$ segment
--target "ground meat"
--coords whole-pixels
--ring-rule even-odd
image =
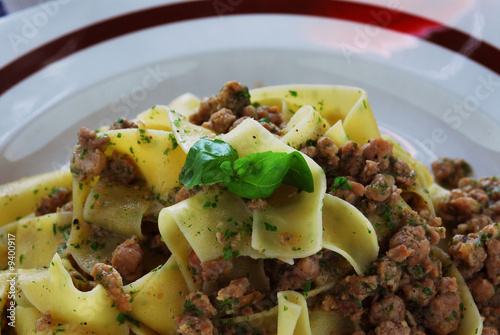
[[[241,115],[245,107],[251,104],[250,100],[250,96],[248,88],[240,83],[235,81],[231,81],[226,83],[218,94],[219,98],[217,110],[224,108],[230,109],[232,111],[237,115]]]
[[[406,284],[402,286],[402,291],[404,295],[405,300],[416,306],[421,307],[426,307],[434,297],[436,293],[436,289],[434,283],[434,279],[427,278],[422,281],[413,282]]]
[[[36,216],[40,216],[51,213],[56,213],[58,209],[70,201],[71,197],[71,189],[64,187],[60,187],[42,198],[37,206],[35,213]]]
[[[303,143],[300,150],[313,159],[325,172],[327,179],[327,188],[329,193],[342,199],[354,205],[366,215],[371,214],[388,218],[383,213],[387,204],[399,201],[402,193],[401,187],[412,185],[416,182],[416,174],[405,162],[396,158],[392,152],[393,144],[381,138],[374,138],[362,147],[350,140],[338,148],[329,137],[320,137],[316,144]],[[339,179],[348,180],[349,185],[345,183],[339,188],[337,184]],[[377,233],[383,235],[383,227],[377,226]],[[392,222],[384,222],[389,226],[397,228]],[[427,204],[423,204],[420,199],[421,208],[427,208]],[[387,235],[393,231],[386,231]],[[398,217],[397,221],[401,221]]]
[[[490,213],[491,217],[494,222],[500,222],[500,200],[492,204],[488,210]]]
[[[489,201],[489,197],[488,196],[484,190],[479,188],[473,188],[473,189],[467,192],[469,196],[477,201],[480,205],[482,207],[488,206]]]
[[[267,206],[267,204],[268,204],[266,199],[258,198],[260,199],[249,199],[247,202],[247,206],[250,211],[256,210],[260,211],[264,210]]]
[[[375,176],[379,173],[380,169],[379,167],[379,163],[369,160],[365,160],[365,165],[362,172],[361,173],[360,178],[360,182],[363,184],[370,184]]]
[[[222,301],[228,299],[241,298],[247,291],[250,286],[250,282],[249,282],[248,278],[244,277],[239,279],[231,280],[230,284],[218,291],[217,296],[217,300]]]
[[[250,95],[247,87],[235,81],[230,81],[225,84],[218,94],[209,98],[203,98],[197,112],[191,115],[189,121],[195,124],[200,125],[217,133],[227,133],[233,129],[246,119],[250,117],[256,120],[265,128],[270,132],[282,136],[285,124],[279,107],[275,106],[254,106],[250,104]]]
[[[318,156],[323,159],[326,160],[327,164],[330,165],[335,164],[336,161],[338,165],[338,160],[337,154],[339,149],[335,144],[331,138],[327,137],[320,137],[317,142],[317,146]]]
[[[143,252],[140,246],[138,237],[134,235],[121,244],[113,251],[111,264],[120,274],[127,284],[128,283],[132,282],[143,276]]]
[[[416,182],[417,178],[416,172],[412,170],[406,162],[398,158],[392,158],[393,163],[391,167],[391,174],[395,177],[397,185],[401,187],[414,185],[413,184]]]
[[[500,180],[496,177],[488,177],[476,179],[468,177],[459,178],[457,188],[450,192],[449,199],[442,201],[438,204],[438,210],[445,223],[452,227],[457,227],[454,231],[459,233],[453,237],[448,251],[453,261],[466,280],[473,296],[480,309],[481,315],[485,318],[484,326],[500,328],[500,294],[496,293],[496,288],[500,283],[500,238],[497,221],[500,217],[497,203],[500,198]]]
[[[397,263],[392,261],[386,256],[383,256],[379,261],[377,267],[377,273],[379,280],[380,286],[384,288],[390,292],[395,292],[398,290],[402,277],[403,273],[401,267]]]
[[[78,136],[78,140],[81,147],[88,150],[101,149],[99,150],[104,151],[106,147],[110,140],[107,136],[98,137],[95,132],[85,127],[81,127]]]
[[[455,278],[445,277],[437,284],[438,293],[426,309],[425,316],[426,327],[434,334],[443,335],[448,334],[454,331],[458,328],[461,318],[461,310],[460,308],[461,300]]]
[[[446,230],[445,228],[440,226],[441,225],[440,220],[440,218],[436,224],[439,226],[434,226],[428,225],[424,228],[426,228],[426,235],[429,240],[431,244],[435,245],[439,243],[440,241],[446,237]]]
[[[341,283],[341,286],[345,285],[347,294],[356,300],[362,301],[376,292],[378,287],[378,280],[377,276],[365,276],[351,275],[345,277]]]
[[[108,136],[97,137],[96,133],[88,128],[82,127],[78,135],[79,141],[79,145],[75,146],[72,159],[70,161],[70,167],[72,171],[77,177],[79,181],[99,175],[105,168],[107,163],[107,159],[104,153],[106,147],[110,140]]]
[[[256,108],[252,105],[247,105],[243,110],[240,116],[242,116],[238,119],[244,119],[248,118],[259,119],[259,115]]]
[[[259,123],[267,130],[272,133],[277,135],[282,136],[282,131],[279,127],[272,123],[267,121],[268,120],[259,120]]]
[[[263,105],[265,106],[260,106],[256,108],[257,118],[260,119],[268,119],[270,123],[274,124],[279,127],[280,126],[281,126],[283,122],[283,118],[278,107],[279,106],[271,106]]]
[[[437,183],[444,187],[450,188],[454,188],[458,187],[458,183],[461,178],[469,176],[471,174],[472,170],[471,166],[463,159],[452,159],[444,157],[432,162],[431,167],[434,175],[436,179]]]
[[[490,327],[484,327],[481,335],[498,335],[498,331],[494,328]]]
[[[430,250],[430,242],[426,239],[425,230],[422,226],[404,226],[390,239],[389,246],[390,250],[387,252],[387,256],[392,260],[396,262],[401,262],[405,260],[408,266],[414,266],[422,262],[426,258],[428,257]]]
[[[228,108],[223,108],[218,111],[214,113],[210,116],[209,121],[203,123],[202,126],[213,131],[217,133],[227,133],[236,119],[236,117]]]
[[[318,275],[320,268],[319,261],[321,256],[317,255],[313,255],[308,257],[300,259],[292,266],[288,266],[284,265],[285,271],[281,273],[280,277],[276,286],[278,290],[295,290],[303,288],[306,283],[311,280]]]
[[[113,151],[113,153],[108,162],[107,166],[103,172],[102,177],[110,181],[126,185],[129,185],[142,178],[141,173],[139,169],[133,159],[129,156],[125,154],[122,154],[117,151]]]
[[[467,283],[476,303],[481,306],[483,306],[488,303],[491,298],[495,295],[495,288],[493,284],[488,280],[483,278],[475,277],[468,281]]]
[[[350,318],[352,322],[359,323],[364,312],[363,307],[363,300],[377,293],[377,283],[378,279],[377,276],[368,276],[348,275],[340,280],[335,289],[334,295],[326,295],[321,302],[321,308],[326,311],[333,310],[338,310],[345,316]]]
[[[363,146],[362,150],[364,159],[372,161],[379,163],[379,170],[383,171],[389,168],[390,162],[392,155],[393,144],[379,137],[380,138],[374,138],[369,140],[368,143]]]
[[[485,318],[484,321],[484,325],[490,327],[497,328],[495,329],[500,329],[500,304],[496,304],[495,306],[488,306],[484,307],[481,311],[481,315]]]
[[[314,159],[318,165],[320,165],[327,175],[334,171],[338,168],[339,164],[339,157],[337,156],[339,149],[334,143],[332,139],[328,137],[320,137],[316,143],[316,145],[309,145],[305,143],[302,145],[301,152]]]
[[[198,193],[198,190],[195,188],[189,189],[185,186],[182,186],[177,192],[175,195],[174,200],[175,203],[178,203],[189,198],[194,195]]]
[[[492,202],[500,200],[500,179],[494,176],[492,177],[483,177],[478,179],[472,178],[464,178],[459,181],[458,188],[459,188],[467,192],[471,191],[473,189],[478,188],[484,190],[489,197]]]
[[[209,297],[201,292],[191,292],[186,296],[185,301],[185,313],[189,312],[195,315],[202,316],[211,317],[216,315],[217,311],[215,307],[211,303]]]
[[[487,257],[485,261],[485,267],[488,278],[494,285],[500,285],[500,232],[499,223],[489,225],[482,229],[481,235],[485,240],[485,244],[487,253]]]
[[[186,335],[215,335],[219,333],[214,327],[212,321],[208,318],[204,317],[200,317],[189,315],[181,317],[175,319],[178,325],[177,334]]]
[[[117,270],[110,265],[102,263],[96,263],[92,271],[91,275],[94,279],[96,283],[104,286],[108,292],[108,295],[115,304],[117,308],[121,311],[126,312],[132,310],[131,296],[123,291],[123,283],[122,278]]]
[[[340,162],[340,174],[350,176],[355,176],[359,174],[363,170],[364,166],[365,159],[363,157],[363,151],[354,141],[349,141],[343,145],[339,148]]]
[[[259,292],[254,290],[250,292],[250,283],[247,277],[237,279],[233,280],[232,279],[229,285],[219,290],[216,297],[217,301],[221,302],[220,307],[225,310],[225,314],[234,314],[239,310],[260,301],[264,298],[264,295]],[[252,313],[252,308],[247,311]]]
[[[250,117],[244,116],[242,117],[241,117],[237,119],[236,120],[229,129],[228,132],[232,131],[235,128],[245,120],[249,118]]]
[[[200,105],[196,113],[190,115],[189,120],[190,122],[200,126],[204,122],[208,121],[211,115],[212,114],[217,111],[218,99],[216,95],[211,97],[206,97],[201,100]]]
[[[47,311],[43,316],[39,317],[36,321],[35,327],[37,331],[43,332],[49,330],[52,324],[52,319],[50,311]]]
[[[76,146],[73,153],[73,157],[70,162],[70,166],[71,170],[77,177],[80,181],[100,175],[105,168],[106,167],[107,159],[103,151],[96,149],[92,151],[88,151],[87,149],[84,149],[80,146]]]
[[[256,109],[254,106],[250,105],[245,107],[241,115],[241,117],[237,118],[228,131],[230,131],[244,121],[245,119],[250,118],[256,119],[260,124],[270,132],[277,135],[282,136],[283,134],[283,128],[285,124],[279,112],[279,108],[276,106],[260,106]]]
[[[186,335],[197,334],[209,335],[218,334],[216,331],[210,318],[214,317],[217,313],[217,311],[210,301],[209,297],[201,292],[191,292],[186,296],[184,306],[184,314],[175,318],[178,325],[177,333]]]
[[[387,295],[380,300],[375,303],[371,306],[369,315],[369,319],[372,325],[376,326],[385,321],[390,321],[396,324],[404,320],[406,310],[404,302],[402,299],[395,295]]]
[[[201,262],[199,258],[194,251],[193,249],[190,253],[188,260],[189,266],[190,271],[192,272],[195,282],[200,284],[201,283],[203,279],[202,275],[203,271],[203,269],[201,266]]]
[[[469,218],[474,214],[478,214],[481,212],[481,208],[479,204],[476,200],[468,196],[464,191],[457,189],[451,190],[451,192],[448,200],[439,202],[437,208],[440,215],[445,223],[450,223],[463,222]]]
[[[359,300],[355,300],[347,296],[331,295],[326,295],[321,303],[321,309],[327,311],[336,310],[341,312],[344,316],[349,318],[353,323],[360,323],[364,313],[363,306]]]
[[[137,124],[134,122],[124,118],[120,118],[118,119],[110,125],[109,129],[112,130],[121,129],[138,128]]]
[[[260,124],[270,132],[277,135],[282,136],[283,134],[283,129],[285,125],[283,122],[283,119],[278,107],[276,106],[259,106],[256,111],[258,120]]]
[[[375,328],[375,335],[410,335],[411,330],[404,322],[396,323],[395,323],[391,321],[383,321],[380,325]]]
[[[226,83],[217,95],[207,98],[203,98],[197,112],[191,115],[189,119],[192,123],[199,125],[203,124],[205,122],[209,121],[211,115],[224,108],[230,110],[237,117],[251,114],[244,108],[250,105],[250,95],[247,87],[235,81],[231,81]]]
[[[203,280],[208,281],[213,281],[217,279],[221,273],[229,272],[233,267],[232,259],[226,260],[220,257],[218,259],[201,263],[202,273]]]
[[[465,279],[473,278],[471,277],[483,268],[487,255],[485,250],[480,240],[479,234],[468,234],[467,236],[461,235],[455,235],[452,239],[451,244],[448,250],[453,262],[461,272]]]
[[[340,198],[354,205],[360,202],[361,198],[365,195],[365,187],[361,184],[353,181],[349,181],[348,182],[346,178],[346,184],[342,187],[337,188],[333,187],[328,193],[335,196]],[[339,177],[342,178],[344,177]]]
[[[441,277],[442,275],[442,265],[441,261],[438,260],[431,256],[431,257],[426,258],[419,266],[423,269],[423,275],[427,276],[427,277],[435,280]],[[415,276],[411,277],[415,279]]]
[[[377,174],[373,179],[371,183],[365,187],[365,194],[367,198],[378,202],[385,201],[391,195],[392,191],[392,186],[393,186],[389,180],[385,175],[381,174]]]

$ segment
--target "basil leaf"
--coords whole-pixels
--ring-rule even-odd
[[[285,153],[281,152],[262,152],[250,154],[233,162],[232,167],[229,161],[224,162],[221,167],[230,178],[230,183],[226,184],[230,191],[245,198],[253,199],[260,198],[268,198],[283,183],[294,186],[309,192],[314,192],[314,183],[312,174],[303,156],[298,152]]]
[[[195,186],[210,185],[220,182],[226,182],[230,179],[227,174],[223,172],[220,168],[221,163],[228,161],[235,161],[238,157],[236,150],[230,144],[218,139],[213,140],[205,139],[200,139],[190,149],[187,156],[179,178],[181,183],[189,189]]]
[[[267,198],[283,183],[290,185],[309,192],[314,192],[314,182],[312,174],[306,161],[300,153],[295,151],[290,153],[276,152],[264,152],[252,153],[239,159],[236,150],[227,143],[220,140],[198,140],[188,153],[185,164],[180,174],[180,182],[189,188],[201,185],[209,185],[219,182],[227,186],[230,191],[242,197],[250,199]]]
[[[292,158],[288,158],[291,160],[289,169],[283,180],[283,183],[289,185],[294,186],[300,189],[310,193],[314,192],[314,182],[313,178],[312,173],[303,155],[296,151],[287,154]]]

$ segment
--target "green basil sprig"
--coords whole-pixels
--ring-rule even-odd
[[[213,140],[203,139],[196,142],[190,149],[180,175],[180,182],[190,189],[195,186],[208,185],[222,183],[232,192],[242,197],[250,199],[267,198],[282,184],[291,185],[308,192],[314,192],[314,181],[311,171],[304,158],[299,152],[295,151],[289,153],[279,152],[264,152],[252,153],[239,159],[237,152],[230,144],[218,139]]]

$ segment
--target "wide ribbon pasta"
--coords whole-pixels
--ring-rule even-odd
[[[52,192],[57,188],[62,187],[66,187],[71,188],[72,182],[72,177],[69,168],[57,170],[26,178],[8,184],[0,185],[0,207],[2,215],[0,215],[0,227],[6,224],[19,219],[31,213],[35,210],[37,205],[43,197]]]
[[[48,269],[25,273],[21,272],[18,278],[18,283],[24,297],[30,304],[43,314],[49,310],[53,319],[65,324],[70,324],[81,327],[83,331],[89,331],[98,334],[129,334],[129,327],[118,318],[121,312],[115,307],[106,290],[102,285],[98,285],[90,291],[83,292],[76,289],[69,274],[64,267],[58,254],[55,255]]]
[[[339,198],[327,194],[325,196],[323,210],[323,247],[339,253],[347,259],[357,273],[361,275],[366,271],[370,263],[376,259],[378,255],[379,249],[376,232],[371,223],[362,213],[349,203]]]
[[[420,210],[433,216],[438,202],[450,193],[436,185],[428,170],[388,136],[383,136],[393,147],[391,160],[408,166],[416,183],[396,190],[388,201],[363,197],[370,182],[362,181],[361,173],[343,176],[346,188],[335,188],[334,179],[343,174],[342,145],[364,158],[362,149],[372,139],[381,136],[365,91],[354,87],[317,85],[283,85],[242,91],[233,98],[245,100],[245,118],[232,125],[229,132],[220,134],[213,131],[210,124],[195,125],[189,121],[203,101],[189,92],[165,105],[157,105],[142,112],[133,121],[132,128],[120,129],[100,128],[98,137],[108,136],[110,141],[102,149],[108,164],[100,175],[80,180],[67,169],[37,176],[0,187],[0,262],[6,269],[9,259],[8,236],[16,236],[16,270],[0,273],[0,308],[7,302],[9,276],[17,276],[16,315],[20,321],[17,330],[23,333],[122,334],[176,334],[184,319],[201,317],[218,331],[255,332],[282,335],[304,335],[353,334],[361,325],[343,314],[341,305],[326,301],[340,293],[344,303],[355,302],[358,312],[369,306],[370,301],[352,300],[349,285],[364,276],[371,280],[389,261],[387,250],[391,237],[406,223],[418,217]],[[199,139],[221,139],[234,148],[240,158],[255,153],[269,152],[290,153],[299,150],[312,174],[315,191],[307,192],[288,185],[281,185],[266,199],[244,199],[219,184],[198,186],[188,191],[178,179],[190,149]],[[456,278],[464,310],[456,335],[482,333],[481,317],[464,280],[444,252],[434,248],[432,255],[445,267],[442,275]],[[117,267],[133,265],[140,257],[139,279],[124,271],[125,286],[117,285],[132,306],[130,311],[119,311],[111,297],[111,291],[90,276],[97,262]],[[72,189],[73,212],[57,212],[34,218],[35,207],[42,197],[63,186]],[[122,158],[130,161],[139,177],[130,183],[109,179],[110,161]],[[379,280],[366,295],[376,304],[387,289]],[[393,187],[397,182],[392,169],[368,172],[386,179]],[[335,143],[328,157],[318,156],[320,139],[329,145]],[[340,194],[353,192],[351,182],[364,188],[347,202]],[[257,115],[274,115],[278,109],[284,122],[277,124]],[[215,278],[204,277],[206,264],[214,266]],[[41,330],[40,323],[50,315],[54,322]],[[188,299],[191,292],[208,299],[204,302]],[[396,264],[411,278],[404,262]],[[214,108],[220,109],[218,97],[213,96]],[[142,258],[156,259],[147,264]]]
[[[361,89],[345,86],[315,85],[290,85],[274,86],[251,90],[250,93],[254,101],[271,98],[279,98],[285,100],[289,108],[294,112],[298,110],[303,106],[308,105],[313,106],[315,110],[320,112],[322,116],[330,125],[334,125],[340,120],[342,120],[343,126],[350,139],[360,144],[365,144],[370,138],[379,137],[380,133],[365,91]]]

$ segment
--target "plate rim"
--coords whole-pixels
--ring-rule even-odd
[[[8,78],[0,82],[0,97],[23,81],[44,68],[77,52],[121,36],[159,26],[191,20],[204,19],[220,16],[251,15],[272,14],[309,16],[330,19],[342,20],[369,25],[413,36],[463,56],[493,72],[500,75],[500,51],[497,47],[466,32],[442,23],[400,10],[379,5],[350,1],[311,0],[306,2],[287,2],[287,6],[283,6],[279,3],[266,0],[256,0],[250,1],[234,0],[228,3],[238,4],[230,7],[216,7],[213,0],[195,0],[189,1],[171,2],[134,10],[109,17],[55,37],[12,60],[0,68],[0,78]],[[386,21],[374,13],[385,13]]]

